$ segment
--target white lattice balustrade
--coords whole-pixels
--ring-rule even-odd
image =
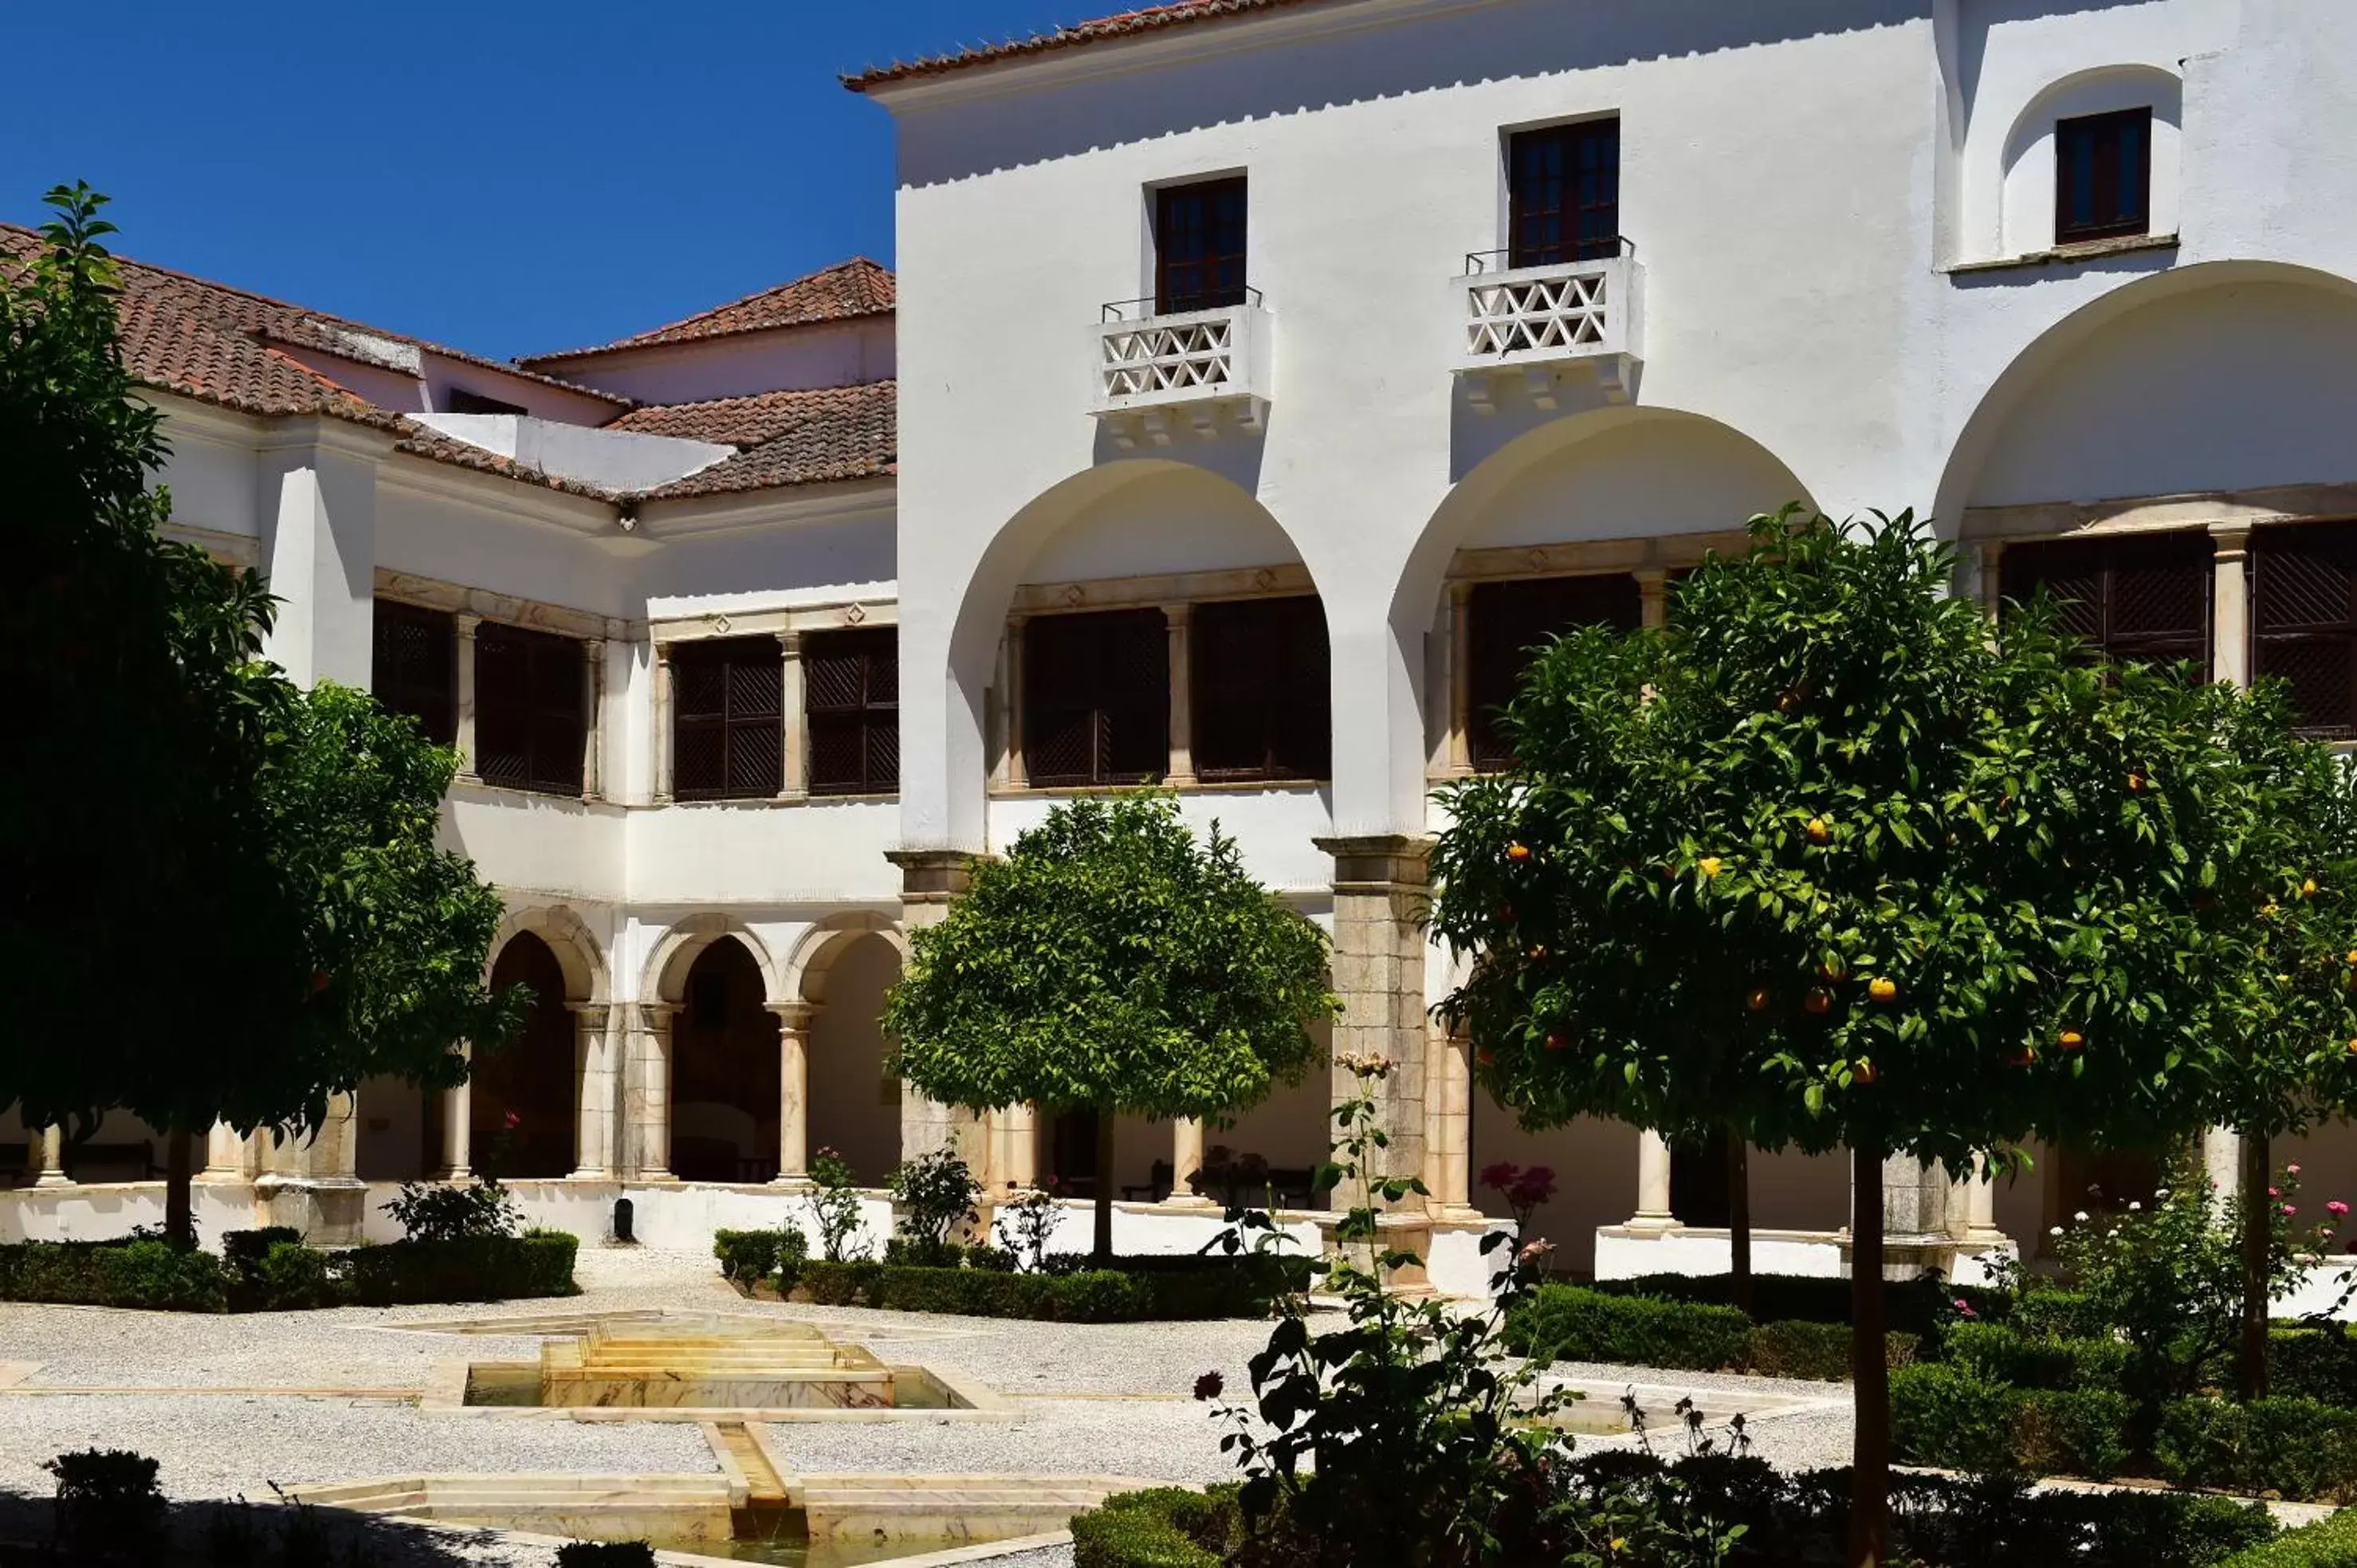
[[[1641,360],[1642,271],[1632,256],[1623,256],[1551,266],[1474,272],[1452,281],[1452,295],[1460,321],[1455,372],[1466,381],[1472,405],[1485,413],[1494,407],[1500,385],[1510,376],[1518,377],[1539,405],[1553,408],[1560,371],[1574,365],[1587,365],[1609,401],[1629,402]]]
[[[1133,446],[1141,439],[1166,445],[1182,425],[1203,436],[1216,435],[1224,418],[1248,429],[1258,429],[1269,401],[1274,318],[1262,304],[1249,303],[1226,307],[1102,322],[1092,330],[1095,357],[1092,413],[1106,422],[1119,446]]]

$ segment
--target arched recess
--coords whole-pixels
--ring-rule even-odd
[[[909,950],[908,939],[892,917],[870,911],[850,911],[831,915],[811,925],[793,946],[783,967],[782,984],[787,996],[817,1005],[826,1004],[831,978],[841,957],[864,935],[878,936],[904,963]]]
[[[2005,527],[1989,515],[2010,509],[2126,501],[2139,498],[2211,496],[2347,482],[2357,478],[2346,413],[2357,404],[2357,282],[2333,274],[2278,263],[2227,261],[2184,267],[2120,286],[2048,328],[1997,374],[1961,432],[1943,469],[1934,510],[1943,534]]]
[[[2157,236],[2177,232],[2179,220],[2182,82],[2174,72],[2151,65],[2124,64],[2074,72],[2045,87],[2024,106],[2007,127],[1994,166],[1973,167],[1969,179],[1991,182],[1986,198],[1972,203],[1973,209],[1995,218],[1996,233],[1988,232],[1986,217],[1979,238],[1987,255],[2021,255],[2050,248],[2056,242],[2056,124],[2062,120],[2145,107],[2152,111],[2148,231]]]
[[[765,943],[741,920],[730,914],[713,912],[688,916],[674,923],[654,945],[642,972],[640,994],[646,1002],[677,1004],[685,1000],[688,972],[704,950],[721,938],[734,938],[745,950],[760,979],[763,1003],[779,1003],[796,999],[780,985],[778,966]]]
[[[909,949],[904,934],[888,920],[874,915],[846,915],[820,923],[798,945],[788,970],[803,1000],[812,1004],[806,1059],[807,1145],[813,1152],[829,1148],[847,1162],[862,1185],[879,1186],[901,1156],[900,1084],[885,1068],[890,1047],[880,1022],[886,995],[902,973]]]
[[[564,1001],[575,1004],[603,1004],[609,994],[607,968],[599,944],[583,918],[566,905],[511,909],[503,918],[490,945],[487,969],[495,964],[513,936],[529,931],[546,944],[557,963],[565,983]]]
[[[683,1180],[730,1183],[766,1182],[780,1172],[780,1020],[768,1007],[768,977],[747,942],[734,935],[721,935],[702,945],[677,969],[683,1003],[672,1017],[669,1090],[671,1172]]]
[[[987,768],[985,693],[994,684],[1002,634],[1018,589],[1024,585],[1302,566],[1302,553],[1277,520],[1253,494],[1251,474],[1232,474],[1177,458],[1144,457],[1103,463],[1058,483],[1018,510],[995,534],[968,576],[954,614],[944,627],[913,617],[904,622],[902,714],[909,753],[903,779],[904,836],[909,843],[976,849],[985,846],[985,798]]]
[[[468,1097],[472,1167],[504,1178],[553,1179],[567,1176],[576,1167],[576,1137],[578,1125],[575,1016],[568,1004],[576,977],[566,973],[557,945],[523,928],[507,939],[493,961],[490,983],[496,988],[520,983],[530,989],[533,996],[518,1036],[495,1049],[477,1048]]]

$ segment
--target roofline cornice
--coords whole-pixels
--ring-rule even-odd
[[[394,451],[380,471],[381,481],[416,494],[498,511],[593,539],[619,537],[622,503],[576,495],[529,480],[453,464],[421,453]]]
[[[897,478],[882,477],[642,502],[637,509],[637,532],[658,542],[683,541],[829,522],[892,521],[897,518]]]

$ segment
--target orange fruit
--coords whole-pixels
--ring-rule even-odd
[[[2357,970],[2357,949],[2352,949],[2346,955],[2346,961],[2352,970]]]
[[[1512,862],[1520,863],[1528,861],[1532,855],[1532,852],[1528,845],[1521,843],[1513,843],[1509,845],[1505,852],[1507,859]]]
[[[1723,868],[1723,863],[1718,857],[1706,856],[1697,863],[1697,870],[1702,877],[1706,880],[1717,877]]]
[[[1804,1000],[1804,1005],[1809,1013],[1821,1015],[1830,1011],[1833,1000],[1831,993],[1822,987],[1813,987],[1808,992]]]
[[[2083,1035],[2075,1029],[2065,1029],[2058,1036],[2058,1044],[2064,1051],[2075,1051],[2083,1046]]]
[[[1558,1033],[1550,1033],[1546,1037],[1544,1043],[1545,1049],[1551,1052],[1558,1052],[1567,1049],[1569,1043],[1565,1036]]]
[[[2147,786],[2145,777],[2141,772],[2130,771],[2126,782],[2128,789],[2132,792],[2140,792]]]
[[[2018,1068],[2026,1068],[2033,1065],[2036,1059],[2035,1048],[2025,1047],[2022,1051],[2009,1058],[2009,1064]]]
[[[1822,845],[1829,842],[1831,834],[1830,826],[1822,817],[1813,817],[1806,825],[1806,834],[1813,843]]]
[[[2304,880],[2300,890],[2302,897],[2312,897],[2319,891],[2319,885],[2312,876]]]
[[[2357,1038],[2352,1038],[2350,1042],[2350,1049],[2352,1054],[2357,1054]]]
[[[1746,1002],[1750,1011],[1760,1012],[1767,1010],[1770,1004],[1770,994],[1766,988],[1756,988],[1749,993]]]
[[[1887,1004],[1896,1000],[1899,991],[1898,983],[1886,977],[1876,977],[1869,983],[1868,990],[1870,997],[1876,1002]]]
[[[1876,1082],[1878,1077],[1878,1070],[1870,1060],[1862,1059],[1853,1064],[1853,1078],[1856,1082],[1870,1086]]]

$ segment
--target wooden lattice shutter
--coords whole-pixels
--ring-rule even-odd
[[[1330,704],[1328,641],[1322,606],[1315,596],[1204,604],[1195,609],[1190,639],[1191,743],[1197,776],[1210,780],[1318,779],[1330,776]]]
[[[774,637],[720,639],[679,645],[673,655],[673,793],[682,799],[740,799],[770,797],[778,794],[782,781],[781,652]]]
[[[2336,523],[2255,530],[2252,535],[2254,675],[2286,680],[2304,732],[2340,739],[2357,736],[2357,525]]]
[[[479,774],[489,782],[548,793],[578,794],[581,790],[586,737],[585,663],[579,641],[554,634],[485,621],[476,635],[476,725]]]
[[[1500,711],[1512,701],[1531,661],[1551,639],[1584,626],[1605,625],[1627,631],[1641,623],[1641,595],[1634,575],[1620,573],[1480,583],[1473,588],[1467,609],[1470,617],[1468,735],[1472,761],[1478,769],[1491,770],[1510,766],[1513,757],[1498,723]]]
[[[803,640],[805,705],[810,750],[810,789],[813,794],[885,793],[898,789],[897,631],[889,627],[812,634]]]
[[[456,618],[449,613],[382,598],[374,603],[371,689],[382,707],[418,718],[426,739],[447,746],[456,738]]]
[[[2025,600],[2041,585],[2057,600],[2063,629],[2085,640],[2089,658],[2164,663],[2192,659],[2207,672],[2211,665],[2210,624],[2214,553],[2206,532],[2190,532],[2139,537],[2010,544],[2001,557],[2002,593],[2007,599]]]
[[[1035,785],[1076,785],[1143,780],[1165,774],[1168,757],[1168,670],[1167,622],[1158,608],[1037,617],[1025,627],[1024,748],[1027,774]]]

